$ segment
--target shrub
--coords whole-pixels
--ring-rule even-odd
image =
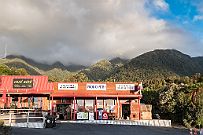
[[[0,120],[0,127],[4,125],[4,121],[2,120]]]
[[[0,126],[0,135],[11,135],[12,133],[12,131],[11,127],[5,126]]]

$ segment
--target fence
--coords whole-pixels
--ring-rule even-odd
[[[4,120],[5,125],[9,126],[20,127],[37,128],[44,128],[44,124],[45,120],[44,115],[45,117],[46,113],[47,112],[37,111],[33,109],[0,109],[1,115],[0,114],[0,119]]]

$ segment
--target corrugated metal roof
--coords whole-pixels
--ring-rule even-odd
[[[49,83],[48,80],[48,76],[0,76],[1,83],[0,88],[1,91],[5,89],[7,90],[7,93],[37,93],[48,92],[52,92],[54,88],[53,85],[53,83]],[[14,88],[13,85],[13,80],[15,79],[32,79],[33,81],[33,86],[29,88]]]

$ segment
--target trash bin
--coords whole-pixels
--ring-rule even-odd
[[[51,115],[47,115],[45,118],[45,128],[52,128],[56,126],[55,117]]]

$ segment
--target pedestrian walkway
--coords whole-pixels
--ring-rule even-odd
[[[105,124],[120,125],[134,125],[149,126],[167,127],[171,127],[171,120],[132,120],[134,121],[130,120],[79,120],[75,121],[58,121],[56,122],[63,123],[75,123],[90,124]]]

